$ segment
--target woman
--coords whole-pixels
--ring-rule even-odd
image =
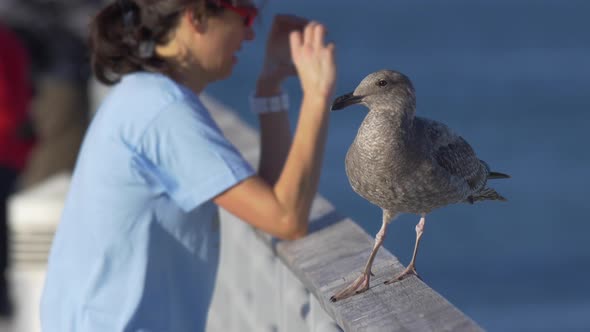
[[[325,30],[323,25],[289,16],[276,16],[268,39],[264,68],[258,79],[252,102],[253,111],[260,113],[262,148],[259,170],[256,174],[230,143],[224,138],[197,96],[210,83],[230,76],[237,59],[235,55],[244,42],[255,38],[251,25],[257,12],[249,1],[163,0],[127,0],[109,5],[98,14],[92,25],[92,61],[96,77],[107,84],[116,84],[96,114],[86,135],[77,163],[62,218],[53,243],[42,302],[42,326],[44,331],[203,331],[217,271],[219,243],[218,205],[246,222],[278,238],[292,240],[306,235],[310,207],[317,188],[327,130],[328,112],[336,75],[333,45],[324,43]],[[281,94],[281,82],[296,71],[301,83],[303,95],[297,129],[291,143],[285,96]]]

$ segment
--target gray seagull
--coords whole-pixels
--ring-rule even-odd
[[[373,260],[384,239],[388,225],[399,213],[410,213],[420,215],[420,220],[416,226],[416,239],[412,259],[405,270],[385,284],[401,280],[410,275],[417,275],[415,263],[420,241],[424,231],[426,215],[435,209],[451,204],[463,202],[472,203],[484,200],[507,200],[491,188],[487,187],[487,179],[510,178],[505,174],[491,171],[487,163],[479,159],[468,142],[441,123],[415,115],[416,101],[414,88],[408,77],[394,70],[380,70],[365,77],[354,91],[336,98],[332,105],[332,112],[354,104],[362,104],[369,109],[346,156],[345,169],[351,186],[356,193],[382,209],[382,226],[375,238],[375,243],[361,276],[331,297],[332,303],[365,291],[369,288],[369,282]]]

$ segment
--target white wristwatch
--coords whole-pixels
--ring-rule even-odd
[[[249,98],[251,111],[256,114],[262,114],[278,112],[287,111],[289,110],[289,99],[287,93],[281,91],[281,94],[276,96],[268,97],[255,97],[253,92]]]

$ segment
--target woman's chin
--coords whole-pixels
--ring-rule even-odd
[[[229,67],[224,68],[224,70],[219,73],[218,78],[220,80],[222,80],[226,79],[230,77],[233,71],[233,65],[231,66],[227,66]]]
[[[223,78],[226,78],[231,75],[234,69],[238,62],[238,58],[234,55],[233,57],[232,55],[231,63],[228,63],[227,67],[226,65],[223,72],[224,76]]]
[[[215,77],[214,81],[223,80],[228,78],[232,73],[236,64],[237,64],[238,60],[236,56],[233,56],[231,60],[232,61],[227,61],[223,64],[220,65],[215,71],[214,77]]]

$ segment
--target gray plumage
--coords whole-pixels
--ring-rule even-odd
[[[484,200],[507,200],[486,184],[489,179],[508,178],[506,174],[491,171],[489,165],[478,158],[470,145],[443,123],[415,116],[416,100],[414,88],[408,77],[394,70],[381,70],[365,77],[353,92],[337,98],[332,105],[332,110],[339,110],[353,104],[362,104],[370,109],[347,153],[345,161],[346,174],[354,191],[383,210],[383,225],[376,238],[376,243],[362,275],[349,286],[332,297],[333,302],[368,289],[372,261],[383,240],[387,224],[400,213],[414,213],[423,216],[416,227],[417,238],[412,261],[406,270],[389,282],[400,280],[411,274],[417,275],[414,264],[419,243],[425,225],[425,216],[433,210],[447,205],[462,202],[472,203]]]
[[[352,187],[359,195],[382,208],[398,213],[428,213],[437,208],[454,203],[463,202],[473,202],[486,199],[506,200],[491,188],[485,187],[492,173],[488,165],[479,159],[470,145],[461,137],[444,124],[415,115],[416,98],[412,84],[406,76],[396,71],[384,70],[366,76],[353,93],[339,98],[334,103],[333,109],[349,105],[350,100],[368,107],[369,111],[359,129],[357,135],[349,149],[345,159],[346,172]]]

